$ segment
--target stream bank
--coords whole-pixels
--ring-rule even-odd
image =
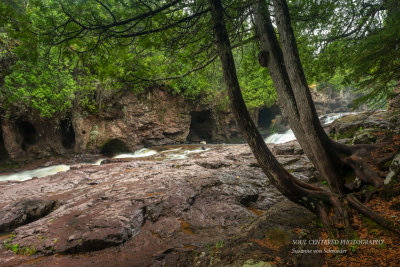
[[[283,265],[291,263],[312,262],[318,266],[324,259],[322,255],[294,254],[287,253],[294,248],[289,240],[312,237],[319,231],[313,215],[301,207],[286,200],[270,183],[259,167],[247,145],[206,145],[207,150],[185,159],[165,161],[154,160],[155,155],[146,158],[116,159],[101,165],[72,165],[69,171],[20,183],[10,181],[0,184],[0,231],[5,234],[0,238],[8,244],[18,245],[17,254],[5,249],[0,251],[0,262],[2,266],[43,266],[57,264],[61,266],[169,266],[173,265],[184,266],[250,266],[261,263]],[[281,164],[300,180],[324,187],[320,176],[305,156],[297,142],[293,141],[285,144],[269,145]],[[387,135],[392,137],[391,145],[399,146],[400,138],[397,128],[399,116],[381,112],[373,118],[373,128],[378,133],[375,142],[381,143]],[[337,120],[331,127],[331,131],[340,129],[359,120],[359,114]],[[359,124],[352,133],[367,130],[367,124]],[[363,120],[368,124],[372,120]]]
[[[181,96],[171,94],[166,88],[158,87],[137,95],[130,91],[122,91],[109,96],[104,101],[104,107],[100,108],[95,112],[79,109],[70,110],[64,113],[51,118],[41,118],[37,112],[23,108],[10,111],[6,114],[0,114],[0,170],[8,165],[22,164],[43,158],[62,157],[73,158],[77,155],[102,154],[109,156],[125,152],[132,152],[144,147],[175,144],[198,143],[204,141],[208,143],[244,143],[243,139],[232,112],[227,108],[222,108],[215,104],[203,104],[185,99]],[[272,132],[281,133],[288,130],[288,124],[280,114],[279,106],[275,105],[271,107],[257,108],[249,111],[253,120],[265,136]],[[319,115],[348,111],[350,103],[354,96],[347,92],[338,93],[331,90],[321,92],[313,90],[313,96]]]

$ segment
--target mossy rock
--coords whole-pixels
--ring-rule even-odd
[[[290,243],[290,234],[287,232],[279,228],[271,228],[273,229],[269,229],[266,233],[265,236],[269,241],[271,244],[279,247]]]
[[[243,267],[275,267],[276,265],[272,263],[268,262],[260,261],[256,261],[254,260],[250,259],[246,261],[242,266]]]
[[[353,144],[368,144],[375,143],[377,139],[377,136],[373,133],[377,133],[375,129],[365,129],[363,130],[359,130],[355,135],[352,141]]]

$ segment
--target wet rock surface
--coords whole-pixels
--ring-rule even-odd
[[[169,266],[177,264],[190,267],[195,254],[218,240],[227,240],[242,233],[245,225],[250,223],[261,214],[285,199],[267,180],[247,145],[218,146],[209,146],[209,150],[184,160],[163,162],[137,159],[95,166],[77,165],[69,171],[38,179],[34,179],[19,183],[8,182],[0,185],[0,225],[8,225],[2,231],[15,232],[11,242],[22,247],[34,247],[37,253],[33,256],[21,256],[6,250],[0,251],[0,266],[25,265],[45,266],[57,263],[61,266]],[[277,156],[278,160],[296,176],[305,181],[309,181],[315,174],[315,170],[303,154]],[[27,210],[25,203],[36,203],[32,208],[35,220],[30,219],[22,220],[14,219],[15,223],[10,223],[15,216]],[[40,213],[35,207],[53,206],[57,202],[57,209],[42,208]]]
[[[361,132],[365,131],[365,129],[385,130],[391,128],[391,122],[386,118],[388,115],[386,111],[378,111],[373,113],[369,112],[366,112],[353,115],[345,116],[333,122],[330,126],[329,133],[336,135],[339,139],[348,138],[352,138],[358,134],[362,134]],[[356,142],[360,143],[361,142],[357,138]]]
[[[55,209],[59,206],[59,202],[55,200],[50,200],[36,199],[25,199],[19,200],[4,207],[2,209],[0,212],[0,228],[0,232],[4,232],[12,230],[21,225],[23,225],[38,219],[45,216]]]

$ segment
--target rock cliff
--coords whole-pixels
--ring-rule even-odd
[[[133,151],[142,147],[167,144],[209,142],[213,143],[237,141],[241,136],[232,113],[228,111],[219,111],[211,105],[200,105],[167,92],[161,88],[152,90],[145,94],[136,95],[129,91],[107,99],[103,109],[94,114],[79,110],[73,111],[60,117],[45,119],[36,114],[27,112],[12,116],[8,119],[1,120],[0,141],[0,160],[22,160],[74,153],[102,153],[109,155],[119,152]],[[258,112],[253,112],[255,121],[257,121]]]

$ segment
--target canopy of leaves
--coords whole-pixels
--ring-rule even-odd
[[[76,1],[72,2],[35,0],[17,3],[13,1],[5,2],[0,5],[2,16],[0,27],[3,36],[1,44],[8,43],[1,48],[0,55],[13,55],[17,62],[8,62],[7,72],[1,72],[4,83],[0,90],[0,98],[4,108],[9,110],[15,107],[33,108],[46,118],[68,111],[73,108],[85,108],[91,111],[97,111],[96,94],[99,86],[109,86],[115,91],[129,89],[139,93],[156,84],[162,84],[172,92],[205,104],[212,103],[216,105],[225,101],[225,96],[219,62],[215,61],[217,55],[214,49],[206,1],[95,1]],[[256,62],[256,48],[252,45],[236,51],[239,73],[243,86],[243,94],[250,108],[272,105],[275,100],[275,93],[266,72]],[[239,42],[254,35],[248,24],[244,25],[242,21],[233,20],[228,25],[232,30],[233,40]],[[244,12],[239,1],[227,3],[227,11],[234,17],[239,17]],[[152,9],[162,11],[153,14]],[[240,24],[239,31],[234,30]]]
[[[0,86],[0,99],[4,110],[20,105],[36,110],[43,116],[49,117],[75,108],[83,108],[93,112],[101,109],[101,104],[97,102],[99,89],[115,91],[128,89],[140,93],[158,83],[172,92],[192,100],[224,106],[226,96],[214,43],[207,1],[179,1],[175,0],[159,1],[153,0],[143,1],[110,0],[64,1],[48,0],[14,1],[8,0],[0,3]],[[336,1],[296,0],[289,2],[302,63],[309,82],[329,82],[341,89],[344,84],[366,89],[369,94],[365,99],[372,98],[376,100],[387,95],[394,83],[399,80],[399,16],[392,7],[389,17],[386,6],[396,0],[372,0]],[[243,95],[249,109],[275,104],[276,95],[267,71],[259,66],[257,59],[258,48],[254,40],[255,33],[252,26],[251,1],[223,1],[227,19],[226,23],[232,45]]]
[[[360,103],[369,102],[378,108],[385,104],[387,96],[391,93],[394,85],[400,80],[399,73],[399,45],[400,41],[399,36],[400,29],[399,0],[376,0],[332,1],[328,0],[322,1],[308,1],[291,1],[291,10],[295,23],[296,33],[298,37],[300,53],[309,81],[315,82],[330,82],[340,89],[348,86],[359,89],[357,90],[365,95],[357,101]]]

